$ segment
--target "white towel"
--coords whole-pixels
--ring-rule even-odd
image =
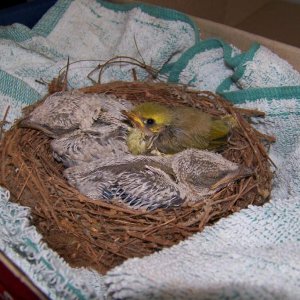
[[[204,40],[199,39],[199,31],[193,22],[183,14],[171,10],[140,4],[118,5],[98,0],[59,0],[44,16],[32,30],[18,24],[0,28],[0,113],[2,118],[6,108],[10,105],[8,120],[12,122],[21,115],[21,108],[36,101],[46,94],[47,88],[41,81],[49,82],[66,64],[68,56],[71,62],[69,76],[70,85],[75,88],[92,84],[87,76],[99,63],[118,55],[126,55],[148,64],[157,69],[164,80],[188,84],[197,89],[206,89],[220,94],[238,105],[259,109],[268,113],[264,121],[257,120],[256,126],[263,131],[276,135],[278,141],[271,147],[270,154],[277,167],[271,202],[261,207],[251,207],[222,220],[178,245],[141,259],[132,259],[113,269],[104,277],[91,270],[71,268],[41,241],[41,237],[29,223],[30,210],[8,201],[9,194],[1,187],[0,198],[0,249],[9,257],[52,299],[150,299],[300,299],[299,237],[300,161],[299,135],[300,97],[300,75],[292,66],[263,46],[255,44],[245,53],[218,39]],[[132,65],[126,64],[107,69],[102,78],[103,82],[117,80],[132,80]],[[147,74],[141,69],[136,69],[139,79],[147,79]],[[98,79],[95,72],[92,79]]]
[[[259,99],[255,101],[244,103],[244,107],[259,109],[267,113],[266,120],[256,125],[259,129],[270,134],[276,134],[277,142],[271,147],[270,156],[277,166],[271,202],[261,207],[252,206],[240,212],[221,220],[211,227],[176,246],[142,259],[131,259],[113,270],[107,275],[106,280],[110,297],[114,299],[139,299],[143,298],[160,299],[300,299],[300,264],[299,238],[300,234],[300,133],[299,127],[300,121],[300,98],[295,99]]]

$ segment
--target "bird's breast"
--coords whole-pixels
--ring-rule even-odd
[[[127,140],[127,143],[128,149],[132,154],[137,155],[145,153],[147,150],[147,145],[146,141],[145,136],[142,131],[136,128],[133,128],[129,133]]]

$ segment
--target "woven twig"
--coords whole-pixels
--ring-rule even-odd
[[[8,188],[11,192],[13,200],[32,209],[32,222],[43,236],[44,240],[73,266],[82,266],[91,267],[103,273],[131,257],[141,257],[175,244],[219,219],[248,206],[250,204],[261,205],[269,199],[272,178],[271,165],[265,145],[275,140],[255,130],[247,120],[251,116],[263,116],[264,114],[255,110],[245,110],[236,108],[230,103],[210,92],[201,92],[191,91],[186,87],[161,83],[121,82],[114,82],[108,84],[96,85],[80,89],[85,93],[109,93],[136,103],[147,101],[155,101],[172,105],[190,105],[201,109],[214,115],[232,114],[240,125],[232,133],[227,148],[221,153],[225,158],[254,169],[254,175],[229,184],[224,188],[205,200],[168,211],[158,210],[151,212],[140,212],[118,204],[112,204],[99,200],[92,200],[81,194],[74,188],[69,186],[62,174],[63,166],[54,160],[49,144],[50,139],[40,132],[15,126],[5,135],[0,147],[1,163],[0,184]]]

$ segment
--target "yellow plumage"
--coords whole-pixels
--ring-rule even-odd
[[[132,111],[124,113],[130,120],[135,128],[129,134],[127,142],[130,151],[134,154],[142,154],[156,150],[162,153],[169,154],[173,154],[189,148],[205,149],[212,150],[217,150],[223,147],[226,143],[230,130],[234,123],[231,117],[218,118],[213,116],[198,109],[189,107],[172,107],[152,102],[148,102],[136,106]]]

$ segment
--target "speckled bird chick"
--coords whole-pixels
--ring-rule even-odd
[[[76,130],[70,133],[65,134],[58,138],[52,140],[50,144],[53,151],[53,154],[56,160],[63,163],[65,167],[75,166],[84,162],[90,162],[98,159],[117,158],[121,157],[129,153],[126,143],[126,139],[128,134],[128,130],[122,126],[111,124],[100,124],[95,132],[83,132],[80,130]]]
[[[24,127],[28,127],[40,130],[52,138],[51,145],[55,159],[61,162],[67,167],[76,165],[85,162],[90,162],[101,158],[104,159],[108,157],[118,157],[128,153],[128,148],[126,142],[129,126],[124,122],[126,119],[122,113],[123,110],[132,108],[131,102],[105,94],[85,94],[77,91],[55,93],[46,98],[44,102],[37,107],[25,118],[21,121],[20,125]]]
[[[228,183],[251,174],[249,170],[225,159],[219,154],[193,149],[189,149],[172,156],[139,156],[127,155],[122,158],[110,160],[99,160],[69,168],[65,170],[64,174],[70,184],[76,187],[80,192],[93,199],[104,199],[109,202],[116,201],[123,203],[135,209],[153,210],[159,208],[168,208],[180,206],[187,201],[196,201],[208,196],[218,189],[222,188]]]
[[[125,100],[119,99],[114,96],[105,94],[85,94],[79,91],[69,91],[67,92],[59,92],[51,95],[46,98],[43,103],[38,106],[25,118],[20,122],[20,126],[32,128],[40,130],[49,136],[55,138],[78,129],[84,132],[92,132],[96,133],[99,128],[98,124],[104,123],[125,126],[125,124],[120,122],[125,119],[123,114],[120,111],[130,109],[132,108],[131,102]]]
[[[22,121],[21,125],[41,130],[54,139],[50,142],[55,158],[67,167],[64,174],[70,184],[77,188],[80,192],[94,199],[103,199],[109,202],[118,201],[135,209],[152,210],[159,208],[167,208],[180,206],[187,201],[198,201],[208,196],[231,181],[249,175],[249,170],[227,160],[218,154],[194,149],[182,150],[189,145],[175,149],[176,154],[165,156],[159,156],[133,155],[128,148],[128,135],[132,137],[133,128],[128,125],[128,114],[123,113],[132,111],[132,105],[128,102],[106,94],[85,94],[75,91],[58,93],[51,95]],[[156,133],[156,122],[137,132],[142,134],[138,147],[143,146],[145,132]],[[154,145],[157,150],[162,150],[165,144]],[[157,127],[159,132],[165,128],[164,124]],[[216,123],[222,130],[224,125]],[[145,150],[148,150],[149,145],[145,145]],[[136,124],[142,125],[139,119]],[[224,130],[227,135],[227,126]],[[179,144],[177,139],[175,145]],[[170,151],[159,151],[168,153]]]

